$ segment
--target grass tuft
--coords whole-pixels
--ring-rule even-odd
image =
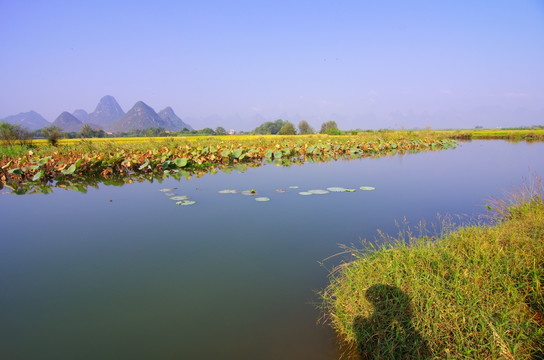
[[[357,349],[357,356],[365,359],[480,358],[529,359],[542,357],[544,346],[544,296],[542,286],[544,279],[544,207],[542,195],[542,182],[538,178],[504,199],[494,202],[494,222],[488,225],[480,224],[459,228],[436,239],[425,237],[414,239],[397,238],[396,243],[377,247],[368,245],[363,249],[350,249],[356,259],[341,266],[331,276],[330,285],[321,293],[326,319],[337,331],[340,337]]]

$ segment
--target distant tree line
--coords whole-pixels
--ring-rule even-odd
[[[279,120],[266,122],[256,127],[252,134],[269,135],[293,135],[297,134],[297,131],[295,127],[291,122],[278,119]],[[331,120],[323,123],[319,132],[320,134],[339,135],[344,133],[338,129],[336,122]],[[303,120],[298,123],[298,134],[306,135],[307,134],[315,134],[314,129],[310,126],[306,120]]]
[[[18,144],[22,145],[31,143],[32,139],[46,138],[51,144],[56,145],[59,139],[64,138],[93,138],[116,137],[156,137],[179,136],[203,136],[226,135],[227,131],[219,125],[215,130],[208,127],[197,130],[190,130],[186,128],[176,132],[170,131],[160,128],[135,129],[128,132],[122,132],[114,134],[109,134],[101,129],[94,129],[86,123],[79,132],[64,132],[59,127],[52,125],[33,131],[24,128],[17,124],[11,124],[1,120],[0,125],[0,139],[4,144],[9,146]],[[306,120],[299,121],[298,130],[291,122],[278,119],[279,120],[265,122],[249,133],[264,135],[268,134],[277,135],[294,135],[299,134],[303,135],[316,133]],[[339,135],[345,133],[338,129],[336,122],[331,120],[323,123],[319,132],[322,134]],[[238,132],[242,135],[246,132]]]

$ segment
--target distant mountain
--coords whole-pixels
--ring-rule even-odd
[[[85,110],[81,109],[76,109],[78,110],[74,110],[72,114],[74,116],[79,120],[84,123],[87,123],[88,121],[89,115]]]
[[[16,115],[9,116],[4,119],[7,123],[13,124],[17,124],[24,128],[25,127],[31,130],[36,130],[41,128],[52,124],[35,111],[30,111],[28,112],[20,113]]]
[[[108,127],[111,132],[127,132],[136,129],[158,128],[161,127],[165,129],[171,125],[164,120],[149,106],[142,101],[138,101],[127,113]]]
[[[192,130],[194,129],[188,124],[183,122],[181,118],[176,115],[171,107],[167,107],[159,112],[158,115],[169,125],[164,129],[177,131],[185,129]]]
[[[90,113],[86,122],[99,125],[103,127],[107,127],[114,122],[120,118],[125,114],[113,96],[107,95],[101,98],[94,112]]]
[[[53,125],[57,126],[63,130],[63,132],[78,132],[82,129],[83,123],[71,114],[65,111],[57,117],[53,123]]]

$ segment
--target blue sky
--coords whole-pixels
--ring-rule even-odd
[[[340,1],[113,1],[46,1],[0,0],[0,118],[33,109],[52,122],[63,110],[83,109],[91,113],[102,96],[113,95],[126,112],[140,99],[158,111],[169,105],[195,128],[222,126],[242,130],[252,130],[260,121],[280,118],[296,122],[305,119],[317,129],[323,121],[334,120],[344,129],[411,128],[415,127],[452,128],[482,126],[490,127],[544,124],[544,1]]]

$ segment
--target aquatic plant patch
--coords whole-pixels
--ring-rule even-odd
[[[84,146],[70,145],[55,147],[43,145],[18,156],[3,154],[0,160],[0,187],[7,187],[16,193],[44,192],[43,186],[55,186],[66,182],[83,184],[94,179],[101,181],[110,178],[143,179],[172,177],[176,179],[183,177],[188,178],[200,173],[237,170],[242,171],[248,167],[271,163],[280,166],[287,166],[308,161],[321,162],[342,159],[354,159],[364,157],[376,157],[412,151],[421,151],[445,149],[456,147],[456,142],[433,134],[422,137],[418,137],[412,133],[390,133],[337,136],[278,136],[274,137],[256,136],[227,140],[223,138],[204,138],[198,139],[172,138],[161,141],[148,140],[137,143],[115,141],[101,142],[81,141]]]

